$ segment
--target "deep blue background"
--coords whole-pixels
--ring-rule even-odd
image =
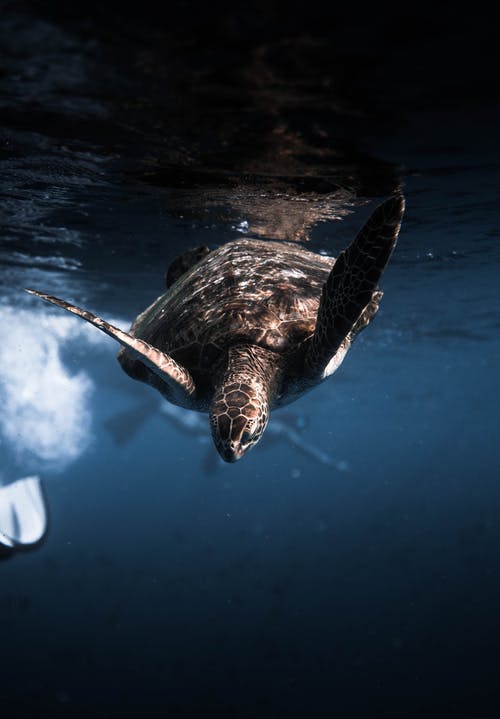
[[[499,111],[490,76],[495,56],[494,33],[487,18],[378,8],[308,13],[267,3],[253,9],[180,3],[162,14],[82,4],[2,3],[1,143],[0,480],[6,482],[36,471],[46,486],[52,526],[44,546],[0,564],[0,707],[5,716],[179,717],[213,715],[237,717],[500,717],[499,419]],[[270,438],[234,467],[215,461],[208,431],[166,417],[146,386],[134,385],[115,364],[115,344],[77,321],[21,292],[31,285],[77,302],[124,326],[162,291],[165,267],[180,252],[196,244],[216,245],[235,237],[250,217],[280,216],[280,197],[295,209],[297,196],[313,207],[343,186],[351,192],[318,222],[311,221],[309,248],[335,254],[349,242],[374,206],[401,183],[407,199],[407,212],[397,248],[382,283],[385,294],[378,318],[359,338],[336,376],[289,408],[302,441],[330,456],[333,464],[321,464],[285,438]]]

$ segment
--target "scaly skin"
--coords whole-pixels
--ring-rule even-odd
[[[237,461],[258,442],[267,425],[270,410],[283,375],[283,362],[280,356],[273,352],[254,345],[239,344],[232,347],[228,350],[227,364],[221,377],[219,385],[214,394],[210,409],[210,420],[214,442],[220,454],[225,461],[232,462]]]

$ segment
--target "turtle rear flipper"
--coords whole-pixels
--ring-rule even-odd
[[[77,307],[60,299],[32,289],[26,289],[26,291],[58,306],[84,319],[120,343],[126,350],[127,355],[137,359],[151,371],[156,380],[155,387],[161,390],[160,384],[163,383],[168,389],[167,394],[185,406],[189,406],[191,402],[190,398],[195,396],[195,385],[190,373],[169,355],[161,351],[144,341],[129,334],[87,311]]]
[[[189,250],[183,253],[174,259],[169,266],[166,273],[165,279],[167,290],[183,275],[208,254],[212,250],[205,246],[201,246]]]
[[[368,324],[378,309],[381,293],[377,288],[377,284],[387,264],[396,243],[404,211],[404,198],[400,195],[388,199],[375,210],[349,247],[338,256],[327,280],[323,286],[314,334],[310,341],[305,357],[305,374],[311,379],[325,378],[334,372],[342,361],[355,335]]]

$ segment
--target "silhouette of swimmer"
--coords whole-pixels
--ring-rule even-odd
[[[176,429],[192,436],[200,443],[206,445],[207,449],[202,462],[203,473],[210,476],[217,473],[224,463],[213,450],[203,417],[163,401],[158,402],[155,398],[150,398],[137,407],[117,413],[104,423],[117,445],[129,443],[145,423],[157,412]],[[336,459],[326,452],[305,441],[301,433],[309,424],[303,416],[289,411],[285,411],[276,415],[268,427],[262,439],[262,446],[270,448],[282,442],[291,446],[305,456],[323,465],[331,467],[340,472],[348,471],[348,465],[345,461]]]

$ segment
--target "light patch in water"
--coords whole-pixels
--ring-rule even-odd
[[[55,469],[62,469],[70,462],[78,458],[89,445],[91,438],[91,423],[90,400],[94,383],[83,370],[71,375],[62,363],[60,352],[65,342],[89,341],[93,344],[105,342],[107,338],[74,318],[53,314],[39,309],[35,311],[4,306],[0,308],[0,399],[2,410],[0,417],[0,438],[5,440],[13,450],[18,462],[40,466],[40,462]]]
[[[59,269],[72,271],[81,268],[81,263],[78,259],[59,256],[40,256],[18,252],[0,253],[0,261],[4,261],[7,263],[13,262],[20,265],[47,267],[53,267]]]

